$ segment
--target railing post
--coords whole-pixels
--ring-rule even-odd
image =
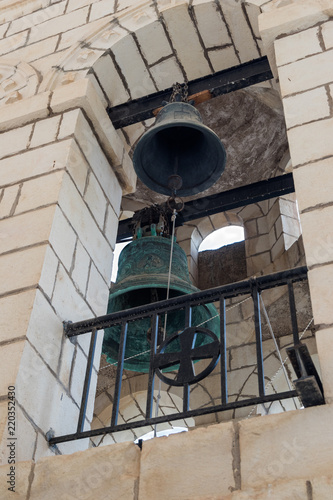
[[[95,327],[92,331],[90,344],[87,362],[87,365],[85,377],[83,389],[81,400],[80,410],[77,428],[77,433],[83,432],[84,428],[84,424],[86,413],[88,401],[93,365],[95,351],[97,336],[97,331]]]
[[[261,315],[260,310],[260,295],[257,283],[254,278],[251,282],[251,291],[254,307],[254,320],[255,326],[256,344],[257,366],[258,374],[258,378],[259,396],[265,396],[264,371],[263,361],[262,342]]]
[[[122,327],[120,341],[118,355],[117,371],[116,378],[114,395],[111,422],[111,426],[117,425],[121,388],[123,369],[125,353],[127,334],[128,324],[125,320],[122,324]]]
[[[154,393],[154,384],[155,378],[154,361],[154,357],[156,353],[158,334],[158,328],[159,318],[157,314],[154,314],[152,324],[151,346],[150,355],[150,359],[148,381],[147,401],[146,408],[146,418],[151,418],[152,416],[153,401]]]
[[[220,358],[221,380],[221,404],[227,404],[228,398],[227,375],[227,367],[226,336],[226,327],[225,300],[224,296],[220,298]]]

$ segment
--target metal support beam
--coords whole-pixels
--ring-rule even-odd
[[[217,72],[212,75],[208,75],[188,82],[188,89],[190,98],[193,98],[196,103],[256,84],[273,78],[268,61],[267,57],[262,57],[229,69]],[[163,101],[169,101],[172,93],[172,87],[168,89],[107,109],[110,118],[115,128],[118,129],[145,120],[152,118],[156,115],[155,111],[162,106]],[[198,96],[198,101],[196,101],[197,94],[205,92],[205,96]]]
[[[292,173],[280,176],[227,191],[185,202],[184,209],[178,215],[176,219],[176,226],[180,226],[187,222],[207,216],[241,207],[269,199],[285,195],[295,191]],[[132,219],[127,219],[119,222],[117,241],[120,242],[132,236]]]

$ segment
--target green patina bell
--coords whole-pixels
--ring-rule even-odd
[[[139,237],[126,246],[120,254],[118,271],[116,283],[109,294],[108,313],[115,312],[166,299],[171,245],[171,237],[151,236]],[[146,318],[129,323],[125,355],[125,359],[130,358],[124,364],[125,369],[142,372],[148,372],[151,328],[151,318]],[[186,254],[178,244],[174,243],[171,273],[170,298],[199,291],[191,283],[188,270]],[[192,326],[200,325],[211,330],[219,336],[219,320],[216,308],[211,304],[200,306],[195,306],[192,310]],[[117,362],[121,327],[119,325],[105,329],[103,352],[107,357],[108,362],[112,364]],[[185,314],[183,310],[169,313],[167,317],[166,337],[185,328]],[[160,316],[160,331],[164,323],[164,316]]]

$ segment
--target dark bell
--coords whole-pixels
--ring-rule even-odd
[[[154,191],[165,195],[176,194],[180,196],[191,196],[203,191],[215,183],[221,175],[225,167],[226,159],[226,154],[224,146],[218,137],[213,131],[203,124],[200,114],[192,105],[184,102],[174,102],[164,106],[157,116],[155,125],[145,133],[139,141],[134,151],[133,160],[134,168],[138,176],[144,184]]]
[[[108,307],[108,313],[119,311],[166,299],[171,242],[170,238],[155,236],[147,236],[132,241],[120,254],[118,271],[116,283],[110,292]],[[124,368],[133,371],[145,372],[149,371],[151,328],[151,318],[147,318],[130,322],[128,326]],[[186,254],[178,244],[174,242],[173,258],[170,289],[170,298],[199,291],[191,283],[188,270]],[[219,335],[219,321],[216,308],[211,304],[192,307],[192,325],[208,328]],[[103,345],[103,352],[107,357],[108,362],[112,364],[117,363],[121,325],[105,329]],[[166,337],[185,329],[185,314],[183,310],[168,313],[167,320]],[[164,315],[160,316],[159,329],[163,334]],[[206,340],[198,338],[198,346]],[[159,337],[158,344],[163,340]]]

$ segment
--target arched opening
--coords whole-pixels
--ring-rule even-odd
[[[239,242],[244,240],[244,228],[240,226],[230,225],[216,230],[211,233],[203,240],[198,249],[199,252],[210,250],[216,250],[224,246]]]

